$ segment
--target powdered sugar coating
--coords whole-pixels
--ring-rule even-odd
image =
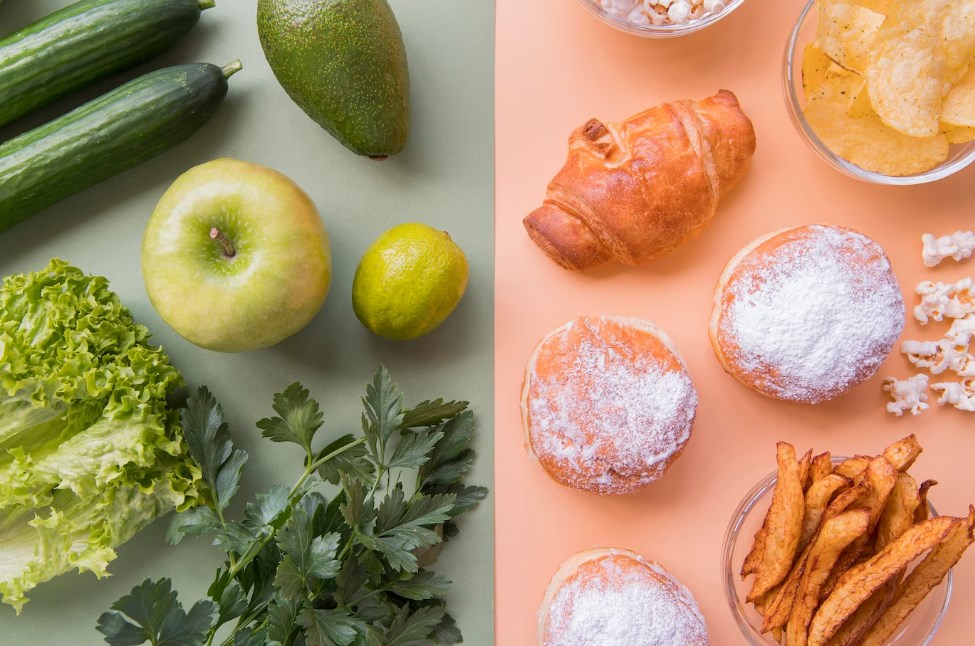
[[[658,565],[621,550],[613,550],[601,555],[597,549],[589,560],[584,560],[562,580],[552,580],[559,587],[550,593],[548,607],[544,608],[542,646],[706,646],[709,642],[705,621],[691,593],[671,575]]]
[[[716,351],[731,374],[766,395],[796,402],[816,403],[833,398],[874,375],[892,349],[905,325],[905,309],[903,297],[886,255],[875,241],[850,229],[825,225],[810,225],[781,232],[761,241],[728,265],[716,296],[716,329],[712,331]]]
[[[540,341],[527,368],[522,405],[529,448],[554,479],[568,486],[600,493],[626,493],[648,485],[658,479],[689,441],[697,404],[697,394],[684,365],[665,335],[647,321],[606,317],[584,317],[568,322]]]

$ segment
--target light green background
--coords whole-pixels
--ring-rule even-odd
[[[222,64],[241,58],[246,69],[231,80],[230,95],[213,121],[190,141],[151,162],[69,200],[0,236],[0,271],[2,275],[39,269],[53,256],[61,256],[89,272],[106,276],[138,320],[148,325],[191,384],[208,384],[225,407],[236,441],[251,454],[238,503],[277,482],[294,482],[300,462],[299,450],[261,440],[253,422],[269,414],[271,394],[300,379],[323,404],[330,432],[357,432],[361,390],[377,364],[384,361],[405,392],[408,403],[435,396],[470,399],[480,421],[479,461],[469,481],[491,485],[493,467],[493,56],[494,4],[488,0],[392,0],[406,40],[411,67],[414,117],[410,143],[403,154],[379,164],[348,153],[291,103],[274,79],[262,55],[255,28],[256,0],[218,0],[218,8],[206,12],[195,30],[171,52],[139,69],[143,72],[169,64],[200,61]],[[276,167],[305,188],[318,206],[331,237],[335,262],[334,285],[322,312],[307,329],[273,349],[226,356],[198,349],[182,340],[158,318],[147,299],[140,274],[139,251],[142,231],[156,201],[181,171],[224,155]],[[413,343],[392,343],[370,336],[353,316],[350,299],[352,276],[361,253],[381,231],[403,221],[421,221],[446,229],[469,255],[472,281],[463,302],[442,328]],[[184,602],[202,597],[220,560],[217,551],[198,539],[173,548],[163,541],[167,520],[160,520],[122,548],[107,580],[72,573],[36,588],[21,617],[0,606],[0,644],[93,646],[104,643],[94,629],[96,617],[144,577],[172,576]],[[470,645],[493,645],[493,499],[463,521],[460,539],[448,545],[437,568],[456,582],[448,603]],[[9,32],[69,3],[65,0],[7,0],[0,5],[0,34]],[[0,131],[3,140],[117,84],[117,78]]]

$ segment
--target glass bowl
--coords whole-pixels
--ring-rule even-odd
[[[753,543],[753,537],[761,526],[771,502],[772,494],[777,478],[777,472],[773,472],[756,484],[746,495],[735,511],[727,530],[722,550],[722,573],[726,597],[737,624],[749,646],[778,646],[771,636],[760,632],[762,618],[750,604],[746,604],[744,600],[751,583],[752,576],[743,581],[738,572]],[[944,580],[934,589],[905,621],[891,639],[885,642],[885,646],[927,646],[934,637],[946,614],[951,596],[953,574],[950,570]],[[837,464],[847,458],[833,457],[833,463]],[[932,516],[938,516],[934,506],[929,503]]]
[[[913,185],[931,182],[947,177],[965,168],[975,160],[975,142],[951,146],[948,158],[940,165],[922,173],[904,176],[891,176],[866,170],[834,154],[816,135],[804,117],[803,111],[805,100],[802,85],[802,59],[804,46],[816,39],[817,21],[816,0],[808,0],[793,29],[786,48],[783,66],[783,79],[785,99],[791,120],[800,136],[818,156],[835,169],[848,176],[869,183],[887,185]]]
[[[727,0],[725,8],[718,12],[708,14],[687,24],[643,25],[634,24],[603,9],[599,0],[578,0],[582,5],[591,13],[605,23],[623,32],[647,38],[669,38],[682,36],[699,31],[717,22],[731,13],[742,4],[745,0]]]

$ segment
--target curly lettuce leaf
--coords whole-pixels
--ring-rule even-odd
[[[179,413],[167,404],[167,396],[183,386],[183,379],[161,348],[150,346],[148,329],[136,323],[103,278],[90,276],[56,258],[43,271],[7,277],[0,286],[0,597],[19,611],[29,589],[73,568],[103,576],[118,547],[160,515],[193,507],[208,495],[198,466],[191,460],[182,434]]]

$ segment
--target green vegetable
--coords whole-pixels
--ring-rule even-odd
[[[138,78],[58,119],[0,145],[0,232],[6,230],[46,207],[158,155],[190,137],[210,119],[228,91],[227,78],[241,69],[239,62],[221,68],[207,64],[189,64],[163,69]]]
[[[306,0],[259,0],[257,22],[262,47],[270,67],[283,88],[301,109],[345,146],[357,154],[382,159],[400,152],[407,142],[410,122],[410,84],[406,49],[397,20],[387,0],[335,0],[313,2]]]
[[[418,554],[459,533],[455,518],[477,506],[488,490],[461,483],[476,457],[470,445],[476,427],[466,402],[428,401],[404,411],[402,396],[384,368],[380,368],[367,388],[362,419],[363,436],[344,435],[317,450],[315,440],[324,418],[317,402],[297,383],[273,397],[273,408],[278,416],[257,422],[266,439],[301,446],[305,470],[291,489],[278,485],[244,506],[242,520],[228,520],[223,513],[237,488],[246,454],[233,446],[220,408],[204,387],[191,397],[183,422],[189,448],[214,493],[208,505],[175,516],[168,535],[174,545],[186,536],[209,536],[228,559],[217,572],[207,598],[184,610],[168,579],[144,581],[99,618],[98,629],[112,646],[133,646],[147,642],[156,646],[199,646],[219,643],[228,646],[303,645],[312,646],[411,646],[461,643],[461,635],[443,600],[451,582],[422,566]],[[324,493],[326,482],[340,488],[330,500]]]
[[[104,576],[117,547],[162,514],[195,506],[205,494],[200,470],[190,459],[177,413],[167,403],[167,398],[183,385],[182,378],[160,348],[149,346],[149,330],[135,322],[103,278],[89,276],[59,260],[54,260],[41,272],[7,277],[0,286],[0,461],[0,596],[19,612],[31,588],[73,568]]]
[[[81,0],[0,40],[0,97],[0,127],[50,102],[118,72],[128,69],[161,53],[189,32],[198,21],[202,10],[213,7],[214,0]]]

